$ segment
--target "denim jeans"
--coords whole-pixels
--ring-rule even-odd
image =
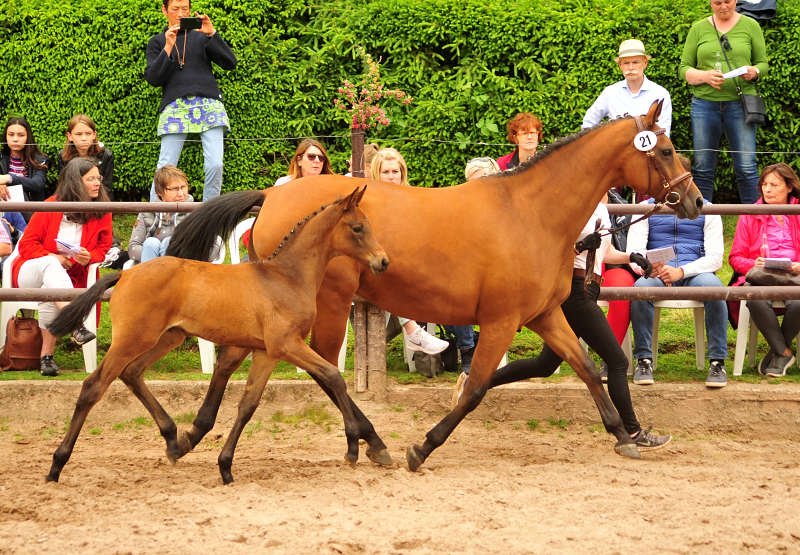
[[[714,181],[718,158],[718,151],[723,133],[729,142],[741,203],[752,204],[758,200],[757,185],[759,178],[756,157],[756,124],[746,124],[743,108],[740,100],[726,101],[710,101],[692,97],[691,116],[694,152],[692,173],[695,183],[706,200],[713,201]]]
[[[475,347],[473,329],[472,325],[462,326],[457,326],[445,325],[444,327],[447,332],[455,335],[457,343],[457,348],[460,350],[467,350]]]
[[[727,360],[727,306],[725,301],[704,301],[705,313],[705,324],[708,347],[708,359]],[[652,335],[654,320],[654,301],[633,301],[631,307],[631,320],[634,336],[634,358],[638,360],[646,358],[652,359]],[[672,287],[690,286],[701,287],[724,286],[714,273],[702,273],[695,276],[679,280],[673,283]],[[642,278],[636,280],[635,287],[665,287],[665,283],[658,278]]]
[[[167,250],[170,242],[171,237],[167,237],[162,241],[154,237],[149,237],[144,240],[141,255],[141,262],[143,263],[156,258],[165,256]]]
[[[218,196],[221,190],[223,170],[224,134],[224,127],[218,126],[199,134],[203,147],[205,179],[203,193],[203,202],[208,201]],[[179,158],[188,134],[168,134],[161,137],[161,147],[159,159],[157,165],[157,169],[167,165],[178,166]],[[154,183],[151,184],[150,201],[154,202],[157,197]]]

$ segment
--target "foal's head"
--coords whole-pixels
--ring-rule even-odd
[[[373,233],[369,220],[359,204],[367,188],[366,184],[362,189],[356,188],[350,195],[335,202],[330,208],[339,214],[339,219],[329,234],[334,251],[341,255],[348,256],[366,265],[376,274],[380,274],[386,271],[389,265],[389,259]]]

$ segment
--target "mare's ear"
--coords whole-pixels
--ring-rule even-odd
[[[358,206],[366,190],[367,186],[366,185],[361,189],[357,188],[346,198],[347,204],[345,210],[348,210],[353,207]]]
[[[662,108],[664,100],[660,99],[653,102],[647,113],[647,117],[650,123],[647,127],[651,127],[656,124],[660,115]]]

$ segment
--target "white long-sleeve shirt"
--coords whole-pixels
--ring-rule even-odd
[[[722,268],[724,252],[723,225],[720,215],[706,215],[704,225],[704,244],[705,256],[701,257],[695,261],[682,266],[685,279],[702,273],[715,272]],[[634,252],[645,253],[647,249],[649,230],[649,219],[635,224],[629,228],[627,240],[626,253]],[[638,274],[644,274],[638,265],[631,262],[631,268]],[[674,260],[667,264],[674,266],[678,262]],[[647,204],[646,201],[640,204]]]
[[[657,124],[665,130],[666,136],[670,136],[672,116],[672,106],[669,92],[661,86],[654,83],[645,76],[643,83],[637,94],[632,94],[625,79],[606,87],[586,113],[581,127],[586,128],[594,126],[607,117],[613,119],[624,114],[637,115],[645,115],[654,101],[663,99],[664,101]]]

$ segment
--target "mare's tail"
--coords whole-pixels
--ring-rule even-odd
[[[85,292],[73,301],[66,307],[62,309],[57,317],[47,328],[50,333],[57,337],[69,334],[80,326],[91,311],[94,306],[101,298],[106,290],[115,285],[122,276],[122,272],[116,272],[104,276]]]
[[[215,241],[219,234],[225,241],[234,230],[239,221],[254,207],[263,205],[265,198],[263,191],[254,190],[233,192],[218,197],[208,202],[185,218],[176,228],[169,245],[166,255],[186,259],[202,261],[209,261]]]

